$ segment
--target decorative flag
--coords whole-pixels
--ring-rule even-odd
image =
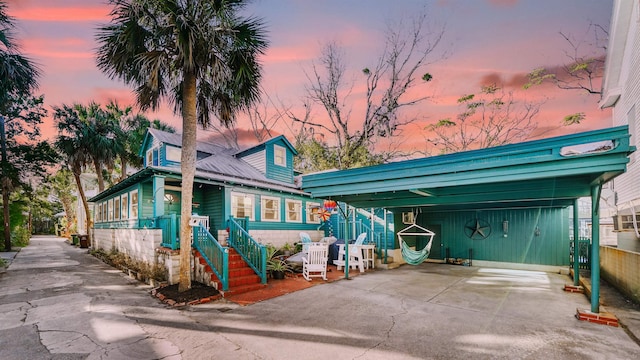
[[[336,201],[332,200],[324,200],[324,204],[323,204],[325,209],[330,212],[334,209],[337,205]]]

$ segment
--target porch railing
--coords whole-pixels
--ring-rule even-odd
[[[575,241],[572,238],[570,241],[570,265],[573,266],[577,254],[577,258],[579,262],[579,269],[591,269],[591,238],[579,237],[578,240],[577,253],[576,251]]]
[[[262,283],[266,284],[267,280],[266,273],[266,247],[253,239],[248,232],[248,218],[240,219],[229,217],[229,245],[236,249],[241,256],[260,278]]]
[[[205,229],[209,230],[210,229],[209,222],[209,216],[202,216],[194,214],[191,217],[192,220],[197,222],[198,224],[202,225]]]
[[[229,288],[229,251],[228,247],[222,247],[219,243],[202,224],[193,227],[193,245],[200,253],[219,279],[222,285],[222,291],[227,291]]]

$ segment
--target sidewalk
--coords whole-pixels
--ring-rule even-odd
[[[616,289],[601,278],[600,281],[600,312],[605,311],[614,314],[618,319],[619,324],[636,343],[640,344],[640,304],[636,304],[626,298]],[[591,290],[591,284],[590,271],[585,270],[581,270],[579,280],[580,284],[585,290],[585,296],[590,302]],[[571,282],[574,274],[570,273],[569,278]],[[590,307],[584,309],[590,310]]]
[[[200,305],[172,308],[150,295],[151,288],[128,277],[59,237],[34,237],[29,245],[18,252],[7,271],[0,275],[0,360],[124,359],[234,359],[402,359],[629,359],[640,358],[640,346],[622,328],[600,325],[576,320],[576,308],[589,308],[589,301],[584,295],[562,291],[568,276],[551,273],[424,263],[418,266],[402,266],[397,269],[366,272],[352,279],[330,282],[244,306],[224,299]],[[638,315],[637,311],[629,310],[629,318]]]
[[[17,254],[19,252],[16,250],[17,251],[4,252],[0,252],[0,258],[1,258],[6,262],[7,266],[8,267],[11,263]]]

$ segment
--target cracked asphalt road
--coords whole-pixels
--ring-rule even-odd
[[[30,245],[19,252],[6,272],[0,275],[0,359],[366,359],[602,359],[640,358],[640,348],[622,329],[579,321],[574,318],[576,308],[589,309],[589,301],[584,295],[562,292],[562,286],[570,280],[564,275],[539,272],[429,264],[369,272],[357,277],[314,287],[244,307],[223,300],[179,309],[168,307],[149,295],[150,288],[107,266],[94,257],[56,237],[33,237]]]

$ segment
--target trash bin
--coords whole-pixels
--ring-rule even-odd
[[[72,245],[78,245],[78,234],[71,234],[72,241]]]
[[[88,240],[88,235],[78,235],[80,244],[80,248],[87,248],[89,247]]]

